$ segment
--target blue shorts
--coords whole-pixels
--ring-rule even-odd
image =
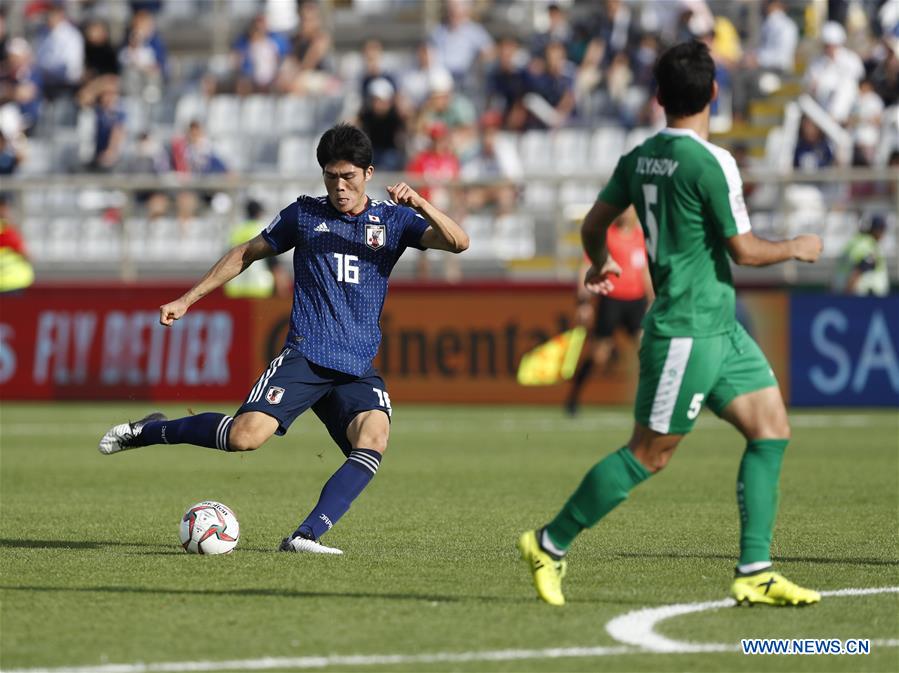
[[[311,362],[296,350],[285,348],[272,362],[256,383],[236,415],[251,411],[262,412],[278,420],[279,424],[276,434],[284,435],[292,422],[310,407],[325,425],[331,436],[346,456],[352,449],[346,434],[348,426],[359,413],[371,410],[381,410],[390,417],[392,410],[384,381],[373,367],[359,377],[323,367]]]

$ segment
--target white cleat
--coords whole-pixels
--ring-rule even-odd
[[[336,555],[343,555],[342,550],[335,548],[325,546],[314,540],[298,536],[291,538],[284,538],[279,547],[279,551],[285,552],[306,553]]]
[[[136,440],[140,434],[145,424],[149,422],[166,420],[166,416],[159,412],[154,412],[137,421],[125,423],[114,426],[104,434],[99,443],[98,449],[101,454],[108,455],[138,447]]]

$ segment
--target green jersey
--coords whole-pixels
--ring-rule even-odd
[[[643,324],[647,332],[666,337],[707,336],[731,331],[735,324],[735,294],[725,241],[729,237],[748,232],[751,228],[742,193],[742,183],[735,160],[727,151],[703,140],[691,130],[666,128],[620,159],[612,177],[599,196],[601,201],[620,208],[634,205],[643,227],[656,298]]]

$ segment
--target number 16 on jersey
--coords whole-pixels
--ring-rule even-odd
[[[333,254],[337,261],[337,281],[346,283],[359,284],[359,267],[353,263],[358,262],[358,256],[338,253]]]

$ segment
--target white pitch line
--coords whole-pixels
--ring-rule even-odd
[[[324,668],[334,666],[364,666],[507,661],[609,656],[634,653],[635,649],[625,646],[610,647],[554,648],[534,650],[509,650],[411,655],[342,655],[283,658],[270,657],[244,660],[143,663],[51,668],[11,669],[2,673],[189,673],[209,671],[233,671]]]
[[[343,655],[296,657],[271,657],[238,660],[111,664],[72,667],[9,669],[0,673],[194,673],[212,671],[247,671],[326,668],[334,666],[366,666],[534,660],[543,659],[579,658],[662,653],[679,654],[699,652],[731,652],[739,650],[736,645],[691,643],[674,641],[654,633],[653,627],[661,621],[680,615],[711,610],[734,605],[732,598],[716,601],[671,605],[634,611],[614,619],[607,624],[607,631],[616,639],[627,644],[617,646],[481,651],[411,655]],[[822,592],[823,596],[838,597],[893,593],[899,593],[899,586],[861,589],[847,589]],[[874,647],[899,647],[899,639],[880,639],[870,641]]]
[[[717,652],[733,651],[736,645],[720,643],[697,643],[670,639],[656,632],[655,627],[663,621],[678,616],[735,606],[735,600],[730,599],[695,603],[676,604],[633,611],[612,619],[606,626],[606,630],[616,641],[648,651],[662,653]],[[822,596],[829,597],[859,596],[889,593],[899,593],[899,587],[881,587],[875,588],[845,589],[821,592]],[[891,641],[879,641],[882,646],[893,646]]]

